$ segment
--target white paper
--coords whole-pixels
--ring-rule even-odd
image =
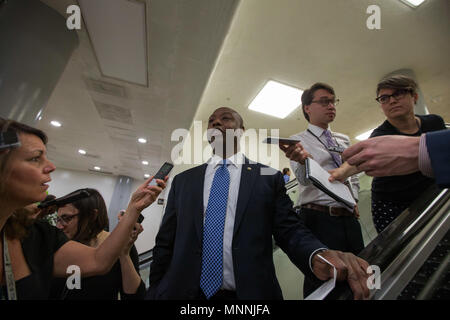
[[[303,300],[323,300],[335,287],[337,275],[337,273],[336,269],[333,264],[332,264],[324,258],[319,254],[317,254],[318,257],[333,267],[333,278],[332,278],[326,282],[313,292],[307,297]]]
[[[338,181],[330,182],[329,180],[330,174],[318,164],[315,160],[308,158],[307,160],[309,163],[309,175],[319,181],[323,186],[343,200],[346,201],[349,206],[353,206],[357,204],[356,203],[348,187],[342,183]]]

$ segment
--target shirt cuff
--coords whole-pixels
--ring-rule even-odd
[[[426,134],[422,134],[420,138],[419,149],[419,158],[418,162],[419,170],[426,176],[430,177],[434,177],[434,173],[432,168],[430,159],[427,148],[426,141]]]
[[[324,247],[322,248],[316,249],[310,256],[309,261],[309,265],[312,272],[315,273],[313,272],[312,263],[312,259],[314,255],[320,251],[329,250],[329,249]]]

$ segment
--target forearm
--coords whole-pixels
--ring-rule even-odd
[[[99,268],[107,272],[117,260],[120,256],[123,250],[128,243],[130,238],[130,235],[134,227],[140,212],[136,208],[129,207],[114,230],[110,234],[102,243],[96,250],[94,259]]]
[[[138,274],[129,255],[129,254],[120,256],[120,261],[122,280],[122,286],[124,294],[135,294],[137,291],[142,281],[139,274]]]

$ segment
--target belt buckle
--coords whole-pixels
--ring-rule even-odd
[[[332,216],[340,216],[337,214],[333,214],[332,212],[334,207],[330,207],[332,206],[328,207],[329,215]]]

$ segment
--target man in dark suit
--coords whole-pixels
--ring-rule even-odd
[[[276,277],[273,261],[272,235],[280,248],[287,253],[292,262],[307,275],[325,280],[333,276],[333,268],[322,260],[318,253],[336,267],[339,280],[347,279],[357,299],[369,294],[366,284],[368,263],[352,254],[326,249],[299,220],[292,208],[292,203],[286,192],[281,172],[269,175],[261,174],[261,170],[268,167],[258,163],[250,163],[238,150],[238,136],[226,134],[244,129],[243,121],[239,114],[230,108],[218,108],[209,118],[208,129],[217,129],[211,139],[214,155],[207,163],[178,174],[173,180],[164,217],[156,239],[150,271],[150,284],[149,297],[153,299],[209,299],[213,300],[244,299],[282,299],[282,293]]]

